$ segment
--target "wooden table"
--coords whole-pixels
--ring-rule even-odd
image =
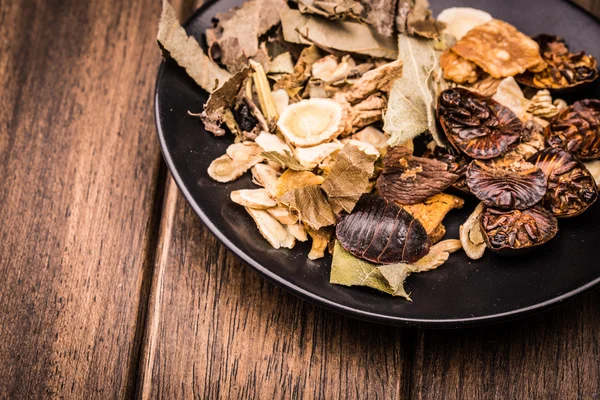
[[[457,331],[424,331],[392,328],[353,320],[312,306],[274,286],[240,263],[207,231],[179,193],[162,162],[153,121],[153,88],[160,55],[154,40],[160,5],[158,0],[121,1],[33,0],[0,3],[0,282],[0,398],[110,398],[138,396],[142,398],[367,398],[440,398],[563,399],[600,397],[600,292],[590,292],[553,311],[525,320],[499,326]],[[193,2],[177,1],[178,8],[188,14]]]

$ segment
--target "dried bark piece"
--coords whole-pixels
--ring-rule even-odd
[[[464,58],[475,63],[494,78],[502,78],[523,73],[527,70],[540,70],[545,68],[545,62],[540,56],[537,42],[520,32],[513,26],[503,21],[495,19],[491,21],[473,28],[460,40],[452,47],[452,51]]]
[[[481,219],[481,227],[484,234],[484,239],[488,248],[503,255],[509,255],[522,252],[543,244],[552,239],[556,234],[558,230],[558,226],[557,219],[550,213],[540,206],[535,206],[525,210],[500,210],[492,208],[487,208],[483,213]]]
[[[450,49],[445,50],[440,57],[440,62],[444,75],[444,79],[452,81],[460,84],[467,83],[475,83],[478,79],[480,71],[476,64],[461,57],[456,53]]]
[[[505,153],[518,144],[523,127],[521,121],[511,110],[492,99],[480,95],[463,88],[454,88],[443,91],[440,97],[438,108],[438,117],[449,141],[455,148],[470,157],[480,159],[489,159],[497,157]]]
[[[522,210],[530,207],[537,203],[543,198],[546,191],[547,182],[543,171],[531,163],[523,161],[515,163],[505,167],[499,167],[492,164],[482,162],[478,160],[474,160],[467,169],[466,176],[466,181],[471,192],[487,206],[505,209],[515,209]]]
[[[530,158],[529,161],[541,169],[546,175],[548,187],[542,203],[552,214],[559,218],[573,217],[582,213],[594,203],[598,196],[598,190],[595,181],[591,174],[581,162],[571,154],[560,149],[548,148]]]
[[[378,196],[365,196],[359,201],[351,214],[345,215],[340,218],[336,227],[336,236],[343,248],[356,256],[376,263],[387,264],[402,262],[414,262],[426,255],[430,247],[430,242],[426,232],[421,223],[399,206]]]
[[[354,82],[346,92],[344,92],[344,96],[348,102],[354,104],[365,99],[375,92],[380,92],[389,93],[395,80],[401,77],[403,72],[403,60],[397,60],[392,62],[384,64],[363,74],[359,79]]]
[[[157,40],[161,49],[169,54],[181,67],[185,68],[187,73],[198,85],[209,93],[224,84],[231,76],[228,72],[222,69],[207,56],[194,38],[188,36],[185,30],[179,23],[175,11],[167,0],[163,0],[163,6],[161,18],[158,31]]]
[[[458,175],[449,172],[446,164],[436,160],[411,156],[406,148],[397,147],[390,148],[384,159],[385,168],[377,181],[377,188],[382,197],[402,205],[417,204],[445,190],[458,179]]]
[[[453,209],[458,209],[462,208],[464,204],[464,200],[456,196],[444,193],[440,193],[427,199],[421,203],[403,206],[403,208],[415,218],[420,221],[426,231],[431,237],[433,232],[440,227],[445,216]]]
[[[600,100],[593,99],[577,101],[567,108],[563,110],[551,120],[545,131],[545,136],[549,146],[562,149],[570,152],[582,160],[591,160],[600,158]]]
[[[522,84],[533,88],[557,90],[572,88],[589,84],[598,78],[597,62],[594,57],[582,51],[577,53],[570,52],[563,38],[553,35],[543,34],[535,37],[534,40],[539,44],[541,56],[547,65],[543,70],[536,72],[525,72],[524,74],[517,76],[517,80]]]

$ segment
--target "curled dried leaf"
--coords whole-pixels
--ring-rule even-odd
[[[308,171],[295,171],[288,169],[278,178],[276,188],[276,197],[282,196],[282,195],[291,190],[301,188],[307,186],[313,186],[322,184],[324,180],[323,176],[316,175]]]
[[[463,58],[473,62],[495,78],[502,78],[519,74],[529,69],[538,70],[545,68],[545,62],[540,56],[537,42],[520,32],[513,26],[503,21],[494,19],[486,23],[477,26],[472,29],[452,47],[452,50]]]
[[[258,210],[246,207],[246,210],[254,220],[260,232],[263,236],[271,245],[274,249],[285,248],[292,249],[295,244],[295,237],[289,232],[287,228],[279,222],[265,210]]]
[[[483,233],[481,229],[481,217],[485,208],[484,203],[479,203],[472,214],[468,218],[459,228],[459,234],[461,243],[466,255],[471,259],[476,260],[482,258],[486,248],[486,245]]]
[[[269,192],[265,189],[244,189],[240,190],[231,191],[230,196],[232,201],[245,207],[249,207],[255,209],[266,209],[277,206],[277,202],[272,198]]]
[[[278,201],[288,207],[299,215],[299,219],[313,229],[317,230],[323,227],[335,224],[335,218],[330,206],[323,192],[319,186],[305,186],[289,190],[282,195],[278,197]]]

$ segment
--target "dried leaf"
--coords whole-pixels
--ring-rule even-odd
[[[157,40],[161,48],[182,67],[186,70],[187,73],[198,85],[209,93],[224,84],[231,76],[228,72],[222,69],[215,63],[206,56],[199,44],[192,36],[188,37],[186,31],[179,23],[175,11],[167,0],[163,0],[163,9],[158,31]]]
[[[254,220],[260,232],[263,236],[271,245],[274,249],[285,248],[292,249],[295,244],[295,239],[285,226],[280,223],[265,210],[258,210],[247,207],[245,207],[246,210]]]
[[[434,78],[433,73],[439,65],[432,41],[406,36],[408,35],[399,35],[400,58],[404,61],[404,70],[402,76],[394,81],[388,103],[388,109],[384,116],[384,131],[390,134],[389,145],[394,146],[412,139],[427,130],[436,135],[437,131],[434,115],[435,99],[430,87]]]
[[[294,171],[304,171],[308,169],[295,159],[291,152],[287,151],[279,152],[281,151],[269,151],[267,152],[262,152],[261,155],[268,160],[276,162],[287,168],[288,168]]]
[[[379,155],[371,155],[366,153],[354,145],[348,144],[341,149],[336,158],[331,170],[323,182],[322,187],[332,205],[335,212],[343,210],[350,213],[359,199],[365,191],[369,183],[369,179],[373,175],[374,169],[374,163],[377,159]]]
[[[332,21],[318,16],[308,17],[295,10],[290,10],[281,11],[281,16],[284,38],[291,43],[308,44],[313,44],[319,47],[366,55],[394,60],[398,54],[395,42],[392,38],[382,36],[367,26],[356,22],[339,21],[339,20]]]
[[[294,171],[290,169],[287,170],[278,178],[276,186],[276,197],[282,196],[282,195],[291,190],[308,186],[313,186],[322,184],[324,180],[323,176],[316,175],[308,171]]]
[[[398,30],[401,34],[416,35],[431,39],[437,39],[440,35],[445,26],[445,24],[434,19],[429,8],[429,2],[426,0],[399,0],[396,24]]]
[[[521,89],[513,77],[507,77],[500,82],[496,92],[492,98],[515,113],[519,119],[524,120],[529,106],[530,101],[524,96]]]
[[[325,252],[331,239],[334,230],[330,227],[324,227],[318,230],[315,230],[307,226],[307,231],[310,236],[312,240],[311,249],[307,257],[311,260],[314,260],[325,257]]]
[[[330,206],[323,192],[319,186],[307,186],[290,190],[278,198],[279,201],[298,213],[300,220],[304,222],[313,229],[319,229],[325,226],[333,225],[335,222],[335,218]]]

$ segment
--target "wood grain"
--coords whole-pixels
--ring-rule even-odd
[[[235,259],[203,225],[171,182],[167,192],[160,239],[160,250],[155,268],[145,341],[142,359],[139,394],[141,398],[246,398],[267,399],[290,398],[327,399],[364,398],[406,399],[408,370],[405,344],[412,343],[410,336],[407,341],[399,329],[366,323],[343,317],[308,304],[274,286]]]
[[[74,0],[1,1],[0,7],[0,230],[0,398],[40,398],[47,397],[109,398],[128,397],[134,390],[142,324],[144,320],[154,242],[156,197],[160,160],[152,113],[153,82],[160,57],[154,39],[160,4],[155,0],[85,2]]]

